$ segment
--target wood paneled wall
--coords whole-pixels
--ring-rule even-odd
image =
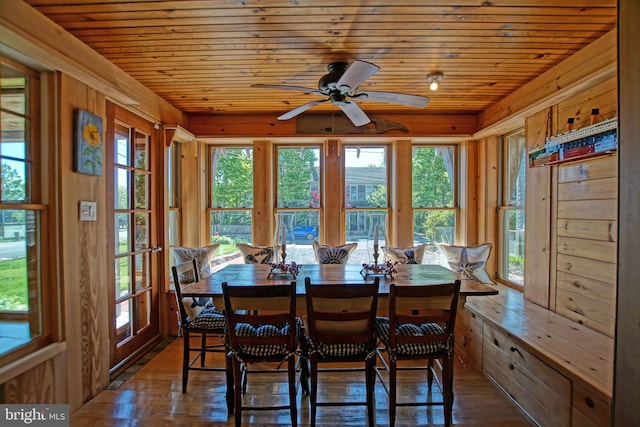
[[[540,305],[610,336],[614,336],[615,314],[617,208],[617,162],[615,156],[576,161],[559,165],[529,168],[527,174],[525,273],[525,298]],[[564,125],[569,117],[575,117],[576,129],[587,125],[592,108],[599,108],[602,119],[617,117],[617,80],[613,78],[526,119],[527,148],[540,147],[548,130],[554,135],[564,132]]]
[[[584,324],[609,336],[614,337],[615,312],[617,245],[617,156],[609,156],[586,161],[558,166],[557,201],[557,223],[555,231],[556,273],[556,288],[555,311],[567,317]]]

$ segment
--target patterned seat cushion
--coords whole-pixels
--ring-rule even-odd
[[[215,309],[213,306],[207,306],[196,316],[190,319],[188,326],[190,328],[220,330],[224,330],[226,323],[224,313],[220,310]]]
[[[396,354],[403,355],[427,355],[447,348],[447,341],[415,344],[400,344],[396,350]],[[403,335],[420,336],[444,333],[443,328],[437,324],[433,323],[419,324],[400,324],[397,328],[397,335]],[[390,341],[389,318],[383,317],[377,317],[375,324],[375,329],[376,337],[382,342],[385,347],[389,348]]]
[[[246,323],[238,323],[236,326],[236,335],[244,337],[258,337],[285,336],[289,335],[289,323],[273,325],[261,325],[259,326]],[[287,345],[240,345],[239,355],[242,356],[243,354],[260,357],[269,357],[281,355],[285,357],[288,353]],[[302,321],[296,317],[296,347],[302,334]]]
[[[308,347],[312,352],[315,351],[321,357],[340,357],[360,355],[367,353],[367,348],[366,343],[335,344],[313,343],[310,337],[306,337]]]
[[[392,262],[396,262],[400,264],[422,264],[424,254],[426,246],[425,243],[417,246],[409,248],[401,248],[389,247],[383,246],[382,248],[385,252],[388,259]]]
[[[243,243],[239,243],[235,245],[241,253],[243,257],[245,264],[265,264],[273,261],[274,256],[274,252],[273,247],[267,246],[253,246]]]
[[[319,244],[315,239],[312,244],[317,262],[320,264],[346,264],[348,261],[351,254],[357,246],[357,243],[351,243],[340,246],[334,247]]]

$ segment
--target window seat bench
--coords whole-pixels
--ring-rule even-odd
[[[610,413],[613,385],[614,339],[523,299],[522,293],[502,285],[496,285],[500,291],[498,295],[467,298],[465,310],[461,310],[456,329],[456,342],[459,348],[482,369],[484,373],[502,388],[537,424],[545,426],[602,426],[610,424]]]

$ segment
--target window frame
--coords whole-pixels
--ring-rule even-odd
[[[59,298],[55,278],[53,260],[55,251],[50,241],[50,235],[55,234],[55,225],[51,219],[49,196],[53,188],[55,180],[47,179],[51,174],[52,167],[50,163],[45,163],[41,160],[47,158],[46,150],[55,149],[55,145],[46,144],[42,137],[42,127],[49,121],[46,116],[51,114],[50,105],[42,105],[41,94],[48,90],[47,86],[56,83],[45,75],[9,58],[1,57],[0,63],[24,74],[27,79],[24,117],[29,123],[25,130],[25,199],[20,201],[0,202],[0,210],[22,210],[34,212],[36,216],[35,238],[37,242],[33,249],[27,248],[27,265],[29,276],[28,281],[29,301],[38,300],[39,324],[39,334],[25,343],[0,355],[0,367],[3,367],[49,345],[58,339],[58,322],[56,306]],[[41,231],[48,230],[47,234]]]
[[[526,160],[527,153],[525,128],[521,127],[500,136],[499,156],[500,174],[498,194],[499,200],[497,211],[497,221],[498,225],[497,230],[497,268],[496,275],[499,282],[520,290],[524,287],[524,283],[519,283],[509,279],[509,229],[505,233],[505,228],[510,222],[504,218],[511,212],[522,212],[523,218],[525,214],[526,190],[526,170],[528,167]],[[509,171],[509,139],[518,135],[522,135],[524,146],[523,154],[524,158],[523,170],[525,175],[524,192],[522,196],[522,205],[517,205],[511,204],[511,196],[509,193],[512,186]],[[523,270],[524,268],[524,252],[523,255]],[[524,250],[524,240],[522,244]]]

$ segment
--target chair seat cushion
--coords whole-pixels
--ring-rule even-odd
[[[436,341],[438,342],[420,343],[406,343],[398,345],[394,352],[398,355],[428,355],[447,348],[447,341]],[[421,336],[445,333],[444,329],[439,325],[435,323],[416,324],[409,323],[399,324],[396,329],[397,336]],[[390,348],[390,337],[389,318],[383,317],[377,317],[375,324],[375,333],[377,338],[382,342],[385,347]]]
[[[289,335],[289,323],[270,325],[254,325],[247,323],[238,323],[236,326],[236,335],[239,337],[262,337],[285,336]],[[267,344],[265,345],[258,344],[254,345],[240,345],[239,354],[243,354],[260,357],[269,357],[281,355],[285,357],[288,353],[287,345]],[[302,334],[302,321],[296,317],[296,347]]]
[[[322,343],[314,344],[310,337],[306,337],[308,348],[313,352],[315,351],[321,358],[332,357],[345,357],[350,356],[363,355],[368,353],[366,343],[347,343],[349,344],[338,343],[328,344]]]
[[[225,317],[223,311],[215,309],[213,306],[206,306],[199,314],[189,321],[188,326],[190,328],[199,329],[224,330],[226,323]]]

